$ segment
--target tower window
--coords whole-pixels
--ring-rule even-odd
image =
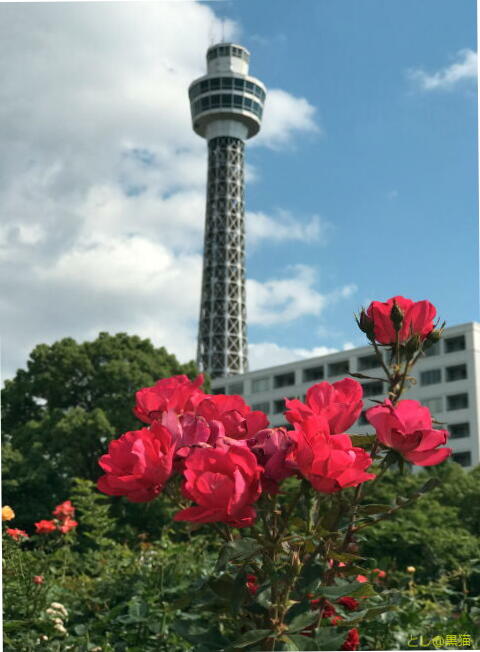
[[[227,89],[232,89],[233,87],[233,79],[229,77],[223,77],[225,78],[221,78],[221,82],[222,88]]]
[[[239,90],[243,90],[244,88],[244,80],[240,78],[234,78],[234,85],[235,89]]]

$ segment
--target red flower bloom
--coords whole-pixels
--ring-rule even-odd
[[[382,344],[394,344],[396,340],[396,332],[391,317],[391,312],[395,302],[403,315],[403,320],[399,334],[399,342],[402,343],[409,339],[412,335],[418,335],[423,341],[434,328],[433,320],[436,314],[436,309],[430,302],[425,301],[414,302],[401,296],[391,297],[387,302],[372,301],[366,312],[367,316],[373,321],[375,340]]]
[[[251,505],[260,497],[260,473],[262,469],[258,465],[254,454],[246,447],[233,445],[229,447],[213,448],[195,448],[185,462],[183,493],[188,498],[199,504],[182,510],[175,515],[174,520],[178,521],[207,522],[223,522],[235,527],[251,526],[257,516]]]
[[[6,534],[16,541],[20,541],[20,540],[29,538],[29,535],[23,530],[16,528],[6,528]]]
[[[143,388],[136,393],[136,405],[132,412],[141,420],[147,423],[152,423],[152,421],[160,418],[165,411],[172,410],[177,413],[193,411],[196,405],[203,399],[205,395],[199,388],[202,384],[204,380],[203,375],[199,375],[194,381],[190,381],[186,375],[179,375],[169,378],[161,379],[152,387]]]
[[[359,603],[355,598],[347,596],[345,596],[338,599],[336,603],[340,604],[350,611],[354,611],[358,608],[359,604]]]
[[[79,524],[74,520],[69,517],[66,517],[63,521],[58,527],[59,531],[60,530],[64,535]]]
[[[170,432],[156,421],[151,427],[125,433],[118,439],[110,442],[108,454],[102,456],[99,461],[99,465],[107,473],[98,479],[98,489],[107,494],[117,496],[125,496],[132,502],[144,502],[152,500],[162,491],[171,474],[174,449]]]
[[[57,506],[53,512],[53,515],[61,520],[63,520],[69,517],[73,517],[75,514],[75,509],[70,500],[67,500]]]
[[[206,397],[197,405],[196,412],[197,416],[203,416],[209,424],[213,421],[219,422],[223,425],[225,436],[236,439],[243,439],[254,435],[260,430],[268,427],[268,420],[265,414],[260,411],[252,411],[250,407],[246,404],[242,397],[237,395],[215,395]]]
[[[38,584],[43,584],[44,582],[44,577],[41,575],[35,575],[33,578],[33,583]]]
[[[338,435],[329,435],[328,421],[321,417],[308,417],[301,426],[296,425],[296,448],[291,455],[296,463],[300,472],[309,481],[316,490],[326,493],[332,493],[347,487],[356,486],[363,482],[374,478],[375,474],[365,472],[372,462],[367,452],[361,448],[352,446],[350,437],[346,434]]]
[[[37,534],[47,534],[56,530],[57,528],[55,521],[51,520],[41,520],[35,523],[36,531]]]
[[[161,423],[170,432],[175,453],[179,457],[186,457],[191,451],[192,447],[204,444],[208,442],[212,443],[212,430],[216,429],[210,427],[203,417],[197,417],[192,414],[186,414],[178,415],[172,410],[168,410],[162,417]]]
[[[370,408],[366,413],[366,418],[375,429],[378,439],[383,445],[398,451],[409,461],[420,466],[429,466],[441,463],[453,452],[451,448],[437,448],[447,442],[448,430],[433,430],[430,410],[414,400],[401,400],[395,407],[388,399],[380,406]]]
[[[255,596],[258,591],[259,587],[257,583],[257,577],[253,574],[248,574],[247,577],[246,585],[249,592],[254,596]]]
[[[387,574],[386,571],[376,568],[371,572],[378,574],[377,575],[376,579],[379,580],[383,579],[385,578]]]
[[[342,434],[358,419],[363,406],[362,398],[363,390],[360,383],[350,378],[346,378],[332,384],[325,382],[318,383],[308,389],[305,404],[297,399],[285,400],[287,411],[284,415],[291,424],[302,423],[307,416],[319,415],[325,418],[329,423],[330,434]]]
[[[358,631],[356,628],[348,630],[348,635],[345,641],[342,646],[341,650],[352,651],[358,650],[360,639]]]
[[[357,582],[364,583],[368,582],[368,578],[366,576],[362,575],[357,575],[356,580]]]
[[[286,459],[289,453],[294,446],[294,442],[287,431],[283,428],[276,428],[272,429],[264,429],[258,432],[255,436],[252,443],[249,442],[252,451],[256,454],[260,464],[264,469],[262,480],[262,488],[269,493],[274,494],[278,493],[278,486],[281,481],[295,473],[295,468],[293,464]]]

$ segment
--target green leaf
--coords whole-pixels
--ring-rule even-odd
[[[270,630],[264,629],[258,629],[256,630],[252,630],[246,633],[239,638],[233,645],[234,648],[242,648],[252,644],[261,641],[274,634],[274,632]]]
[[[372,445],[376,439],[376,435],[372,434],[367,434],[365,435],[349,435],[353,446],[360,446],[360,447]]]
[[[344,552],[330,552],[329,557],[337,561],[346,562],[365,559],[365,558],[355,554]]]
[[[215,568],[215,572],[222,570],[230,561],[243,561],[252,557],[262,549],[261,545],[254,539],[250,538],[243,538],[226,544],[221,551]]]
[[[336,651],[340,650],[347,636],[346,631],[338,633],[331,628],[323,627],[318,630],[314,640],[318,650],[323,650]]]
[[[296,633],[303,630],[311,625],[318,619],[319,613],[312,611],[307,611],[295,617],[288,626],[288,633]]]
[[[335,600],[341,597],[348,596],[353,596],[355,592],[368,584],[364,583],[360,583],[356,581],[354,582],[348,583],[340,585],[326,586],[320,586],[317,590],[319,595],[331,600]]]
[[[309,637],[295,634],[291,634],[293,635],[284,636],[280,639],[286,643],[283,649],[286,650],[299,651],[307,651],[312,649],[312,643],[313,639]]]
[[[359,511],[366,514],[373,514],[384,513],[392,510],[392,506],[388,504],[371,504],[367,505],[362,505],[359,507]]]
[[[377,595],[373,587],[370,583],[364,583],[356,583],[360,586],[352,592],[347,595],[354,597],[372,597]]]

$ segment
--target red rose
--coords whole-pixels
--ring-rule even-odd
[[[385,578],[387,574],[386,571],[376,568],[374,569],[373,569],[372,573],[376,573],[376,579],[379,580],[383,579]]]
[[[136,392],[136,405],[132,412],[141,420],[147,423],[152,423],[153,420],[158,419],[168,410],[172,410],[177,413],[193,411],[198,402],[203,399],[205,395],[199,388],[202,384],[204,380],[203,375],[199,375],[194,381],[190,381],[186,375],[178,375],[168,378],[159,380],[153,387],[144,388]]]
[[[16,528],[6,528],[6,534],[16,541],[21,541],[22,539],[26,539],[30,536],[23,530]]]
[[[375,478],[374,474],[365,472],[372,462],[367,452],[361,448],[352,446],[350,437],[345,434],[329,435],[328,423],[324,417],[307,417],[302,426],[296,425],[296,447],[291,455],[301,473],[312,485],[316,490],[325,493],[332,493],[347,487],[356,486],[363,482]]]
[[[199,403],[195,411],[197,416],[201,416],[205,418],[208,423],[215,421],[220,422],[223,426],[226,436],[235,439],[242,439],[254,435],[260,430],[268,427],[268,420],[265,414],[260,411],[252,411],[250,407],[246,404],[242,397],[237,395],[213,395],[205,398]]]
[[[358,608],[359,604],[359,602],[354,598],[349,596],[345,596],[338,599],[337,603],[343,606],[348,610],[350,611],[354,611]]]
[[[375,429],[378,439],[383,445],[398,451],[409,461],[420,466],[429,466],[441,463],[453,452],[451,448],[437,448],[446,443],[449,433],[445,430],[436,430],[432,428],[432,422],[429,409],[414,400],[402,400],[395,406],[387,399],[382,405],[371,408],[366,412],[366,418]]]
[[[262,480],[262,488],[272,494],[278,493],[278,486],[281,481],[295,473],[295,467],[291,462],[287,462],[286,458],[294,445],[294,442],[285,428],[275,428],[273,429],[264,429],[258,432],[251,443],[251,450],[256,454],[260,464],[264,469]]]
[[[53,515],[61,520],[63,520],[69,517],[73,517],[75,514],[75,509],[70,500],[67,500],[57,506],[53,512]]]
[[[260,473],[262,469],[258,465],[254,454],[246,447],[233,445],[229,447],[213,448],[195,448],[185,462],[183,493],[189,499],[194,501],[199,505],[180,510],[173,519],[177,521],[208,522],[223,522],[235,527],[251,526],[257,516],[251,505],[259,498],[261,492],[260,483]]]
[[[57,528],[64,534],[68,533],[71,529],[75,528],[78,524],[77,522],[69,517],[66,517]]]
[[[356,581],[361,583],[365,583],[368,582],[368,578],[365,576],[360,574],[356,576]]]
[[[186,457],[190,452],[192,447],[205,444],[212,439],[212,429],[203,417],[197,417],[192,414],[186,414],[178,415],[173,410],[169,410],[163,414],[161,422],[164,427],[170,432],[172,438],[172,442],[175,452],[178,457]]]
[[[436,309],[429,301],[425,301],[414,302],[401,296],[395,296],[385,302],[373,301],[368,308],[366,312],[367,316],[373,323],[375,340],[381,344],[394,344],[396,341],[396,333],[393,322],[391,318],[391,311],[395,303],[403,315],[403,319],[399,333],[399,342],[402,343],[409,339],[412,335],[418,335],[423,341],[434,328],[433,320],[436,314]]]
[[[358,631],[356,628],[348,630],[348,635],[345,641],[342,646],[341,650],[352,651],[358,650],[360,639]]]
[[[363,406],[362,398],[363,390],[360,383],[349,378],[333,383],[323,382],[314,385],[307,391],[305,404],[297,399],[285,400],[287,411],[284,415],[291,424],[300,423],[307,417],[313,415],[319,415],[325,418],[329,424],[330,434],[342,434],[358,419]]]
[[[98,489],[107,494],[117,496],[125,496],[132,502],[145,502],[153,499],[162,491],[171,474],[174,449],[170,432],[157,421],[151,427],[125,433],[118,439],[110,442],[108,454],[102,456],[98,463],[106,473],[98,479]]]
[[[35,523],[36,531],[37,534],[46,534],[55,531],[57,528],[55,521],[51,520],[41,520]]]
[[[40,575],[35,575],[33,578],[33,583],[38,584],[43,584],[44,582],[44,577]]]
[[[257,577],[253,574],[247,574],[247,577],[246,586],[251,595],[255,596],[258,591],[259,587],[257,583]]]

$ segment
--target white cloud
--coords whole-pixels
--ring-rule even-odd
[[[5,376],[12,374],[35,344],[68,336],[83,339],[96,336],[99,330],[135,332],[169,348],[185,360],[194,356],[198,311],[205,204],[206,144],[191,129],[187,90],[192,79],[205,73],[205,52],[212,38],[238,39],[239,25],[218,19],[209,5],[191,2],[154,3],[0,3],[0,136],[3,146],[0,161],[0,272],[3,288],[2,314]],[[297,133],[318,131],[314,121],[314,109],[307,100],[277,89],[270,91],[264,119],[264,146],[286,146]],[[320,310],[323,299],[297,272],[290,281],[252,282],[257,293],[257,319],[265,315],[276,324],[275,310],[285,319],[293,319],[314,309]],[[326,223],[316,216],[299,226],[286,213],[271,215],[261,213],[251,231],[254,242],[283,238],[323,240]],[[247,168],[249,180],[257,178],[258,170]]]
[[[439,90],[449,90],[458,85],[460,82],[477,78],[477,53],[470,49],[464,49],[457,52],[456,61],[445,67],[432,73],[428,73],[421,68],[409,70],[408,73],[409,78],[422,90],[426,91]]]
[[[278,149],[289,144],[296,133],[301,132],[309,132],[320,135],[321,130],[315,121],[316,108],[309,103],[307,99],[295,97],[283,90],[268,88],[264,111],[262,127],[259,135],[252,142],[252,146],[264,145],[273,149]]]
[[[318,215],[313,215],[307,222],[294,217],[288,211],[277,211],[274,217],[261,212],[247,212],[246,216],[247,222],[247,236],[250,243],[254,245],[258,242],[266,239],[270,242],[289,241],[297,241],[309,243],[326,244],[332,228],[332,225]]]
[[[254,343],[249,345],[249,366],[250,370],[254,370],[283,364],[303,359],[334,353],[338,349],[323,346],[315,347],[311,349],[282,347],[275,343],[267,342]]]
[[[324,294],[315,289],[316,275],[315,271],[312,267],[305,265],[295,265],[288,268],[291,276],[280,279],[271,279],[261,283],[252,279],[247,280],[247,311],[249,323],[267,326],[278,324],[311,315],[318,316],[324,311],[325,307],[339,300],[350,297],[356,290],[356,286],[351,284]]]

